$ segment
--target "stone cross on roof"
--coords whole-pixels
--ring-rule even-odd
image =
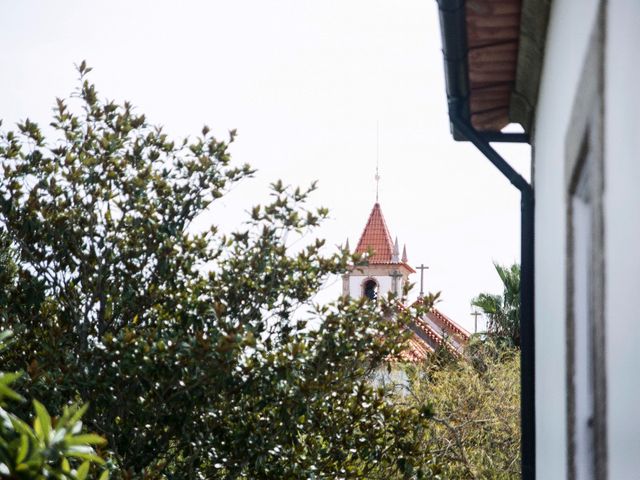
[[[419,265],[421,266],[416,267],[416,269],[421,271],[420,284],[420,291],[419,296],[421,299],[424,295],[423,287],[424,279],[424,270],[429,269],[429,267],[424,265],[424,264]]]

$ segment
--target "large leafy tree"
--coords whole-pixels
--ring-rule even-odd
[[[56,411],[72,398],[91,402],[86,418],[91,428],[108,438],[111,455],[125,477],[286,478],[370,478],[417,475],[426,455],[417,440],[427,414],[417,406],[393,407],[386,391],[376,388],[369,375],[395,356],[403,346],[406,312],[397,312],[393,302],[363,303],[343,299],[322,308],[313,304],[313,297],[328,276],[344,272],[353,259],[344,251],[325,256],[322,240],[309,240],[308,234],[327,214],[326,210],[307,208],[307,199],[314,187],[301,191],[274,182],[271,203],[253,208],[241,230],[224,236],[214,225],[197,234],[189,226],[235,183],[253,174],[249,166],[233,166],[228,150],[234,131],[226,141],[215,138],[206,126],[198,138],[173,141],[160,128],[152,125],[130,105],[101,100],[83,63],[79,66],[80,87],[70,100],[57,99],[50,131],[27,119],[15,131],[0,132],[0,223],[3,245],[15,259],[13,271],[0,272],[2,322],[16,331],[16,345],[1,356],[1,365],[29,372],[24,388]]]
[[[487,333],[500,343],[512,346],[519,347],[520,343],[520,264],[514,264],[508,267],[494,264],[496,270],[503,284],[503,295],[486,293],[482,293],[472,300],[472,304],[480,309],[488,317],[488,329]]]

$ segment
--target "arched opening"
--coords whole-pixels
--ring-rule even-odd
[[[378,284],[374,279],[369,279],[365,281],[363,289],[364,296],[371,300],[376,300],[378,293]]]

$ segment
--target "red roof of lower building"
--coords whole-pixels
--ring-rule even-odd
[[[442,347],[446,348],[455,355],[461,355],[471,335],[463,328],[435,308],[431,308],[424,316],[414,318],[410,323],[409,328],[413,334],[408,341],[407,347],[400,355],[400,359],[410,362],[420,362],[424,360],[430,352],[434,352],[437,348]]]

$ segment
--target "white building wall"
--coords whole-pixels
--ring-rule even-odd
[[[610,479],[630,479],[640,477],[640,417],[637,412],[640,400],[640,275],[640,92],[638,82],[640,75],[640,1],[608,0],[605,65],[605,214],[605,297],[607,384],[608,460]]]
[[[360,298],[362,294],[362,285],[365,279],[369,278],[373,278],[378,281],[379,287],[379,296],[386,296],[391,289],[392,285],[392,278],[384,276],[377,276],[371,277],[367,276],[355,275],[352,274],[349,279],[349,290],[351,298]],[[400,278],[398,281],[400,282]]]
[[[536,438],[537,478],[542,480],[566,478],[567,450],[566,419],[565,345],[566,217],[564,182],[565,137],[590,34],[596,17],[598,0],[554,0],[552,4],[535,127],[534,172],[534,184],[536,195],[535,289],[536,367]]]

